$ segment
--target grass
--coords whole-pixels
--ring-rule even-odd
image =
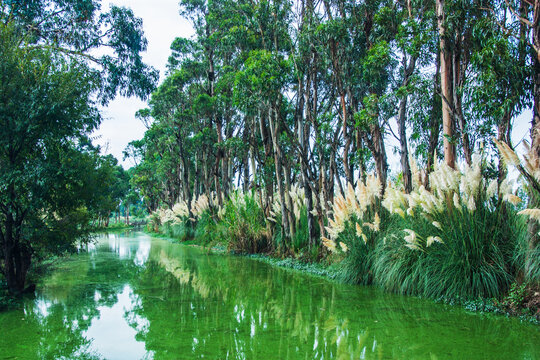
[[[441,211],[433,213],[429,220],[417,213],[413,216],[402,218],[394,214],[394,224],[387,232],[384,242],[379,244],[374,265],[375,277],[378,285],[389,291],[405,294],[434,298],[445,296],[453,298],[499,298],[507,292],[513,280],[512,251],[517,237],[524,236],[523,224],[514,212],[509,210],[503,214],[499,209],[492,209],[480,203],[475,211],[470,211],[466,208],[446,208]],[[403,239],[406,235],[402,229],[410,229],[415,232],[419,249],[411,249],[405,246]],[[426,239],[431,236],[439,236],[444,242],[435,242],[427,247]],[[441,228],[432,225],[435,220]]]
[[[316,276],[328,278],[334,280],[339,280],[339,269],[334,265],[330,265],[323,263],[306,262],[299,259],[289,258],[284,258],[284,259],[262,254],[251,254],[246,256],[248,257],[271,265],[282,268],[290,269]]]
[[[270,251],[269,235],[264,214],[253,194],[241,194],[237,193],[232,195],[230,200],[225,203],[222,209],[217,226],[215,228],[215,236],[219,237],[227,244],[228,250],[237,253],[247,253],[252,254]],[[209,232],[205,227],[205,232],[212,233],[212,227]]]

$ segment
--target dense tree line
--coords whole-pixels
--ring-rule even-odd
[[[437,159],[442,157],[454,169],[458,160],[471,164],[472,154],[484,147],[494,154],[493,137],[512,146],[510,136],[515,118],[525,109],[533,107],[531,134],[533,151],[540,155],[539,129],[539,2],[531,0],[505,1],[405,0],[401,1],[369,0],[352,2],[343,0],[255,1],[197,1],[183,0],[180,12],[192,21],[197,34],[191,39],[177,38],[171,46],[167,78],[152,95],[148,109],[140,110],[137,115],[150,126],[143,139],[132,142],[126,152],[138,161],[134,181],[140,188],[151,212],[163,204],[171,207],[181,199],[189,202],[205,193],[213,206],[221,206],[235,188],[260,192],[263,210],[269,215],[274,197],[280,198],[282,231],[287,238],[296,232],[290,191],[298,183],[306,192],[309,232],[314,239],[316,231],[323,235],[329,207],[335,195],[345,193],[347,183],[354,184],[371,172],[376,173],[384,188],[389,180],[400,183],[407,193],[412,190],[410,157],[414,157],[424,171],[423,182],[429,188],[428,175]],[[388,169],[389,141],[392,137],[397,140],[401,169]],[[505,172],[501,163],[500,180]]]

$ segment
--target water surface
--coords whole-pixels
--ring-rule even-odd
[[[272,267],[252,259],[222,255],[209,255],[196,248],[175,244],[139,233],[101,235],[87,251],[63,261],[58,269],[42,280],[38,287],[35,298],[28,298],[20,309],[0,313],[0,359],[338,359],[540,359],[540,327],[499,316],[468,313],[462,308],[436,304],[431,301],[383,293],[373,288],[344,285],[292,271]]]

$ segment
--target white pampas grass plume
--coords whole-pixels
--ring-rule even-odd
[[[468,210],[472,212],[476,210],[476,205],[474,197],[470,196],[468,201],[467,204],[467,206]]]
[[[363,235],[363,231],[361,226],[357,223],[355,224],[356,226],[356,233],[358,237],[361,237]]]
[[[455,207],[459,209],[461,209],[460,199],[458,194],[456,193],[454,193],[453,198],[453,202]]]
[[[394,210],[394,214],[395,213],[402,217],[403,218],[405,218],[405,214],[403,210],[399,208],[398,208]]]
[[[516,154],[505,142],[499,141],[497,139],[493,138],[493,140],[499,150],[500,154],[501,152],[501,157],[503,160],[507,165],[511,165],[515,167],[518,167],[521,163],[518,156]]]
[[[434,242],[443,243],[443,241],[440,237],[436,236],[429,236],[426,241],[426,247],[427,247],[431,246]]]
[[[491,181],[490,182],[486,190],[486,194],[488,198],[494,197],[497,193],[498,184],[496,179],[495,179]]]
[[[412,244],[416,244],[417,235],[413,230],[409,229],[403,229],[404,232],[408,233],[408,235],[404,237],[404,239],[407,243]]]
[[[374,227],[374,231],[379,231],[380,227],[380,218],[378,214],[379,213],[376,213],[374,219],[374,224],[373,222]]]
[[[525,215],[532,219],[534,219],[540,222],[540,209],[536,208],[532,208],[534,209],[525,209],[517,213],[520,215]]]
[[[330,251],[334,253],[337,252],[336,244],[334,241],[324,237],[321,237],[322,242],[324,246],[328,248]]]
[[[386,190],[384,199],[382,205],[391,213],[396,213],[397,208],[398,209],[407,207],[408,200],[405,194],[391,186],[388,186]]]
[[[505,194],[503,198],[503,200],[509,202],[514,205],[518,205],[522,200],[521,198],[513,194]]]

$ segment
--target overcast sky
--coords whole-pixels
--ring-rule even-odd
[[[160,83],[163,79],[167,60],[170,54],[170,45],[176,37],[190,37],[195,33],[190,23],[179,15],[179,0],[103,0],[102,9],[107,10],[111,4],[128,7],[132,9],[135,15],[143,19],[144,32],[148,41],[147,51],[143,55],[144,61],[160,71]],[[142,123],[134,117],[134,113],[138,110],[146,107],[146,103],[135,98],[127,98],[119,97],[102,110],[104,120],[100,127],[93,135],[95,144],[101,145],[103,153],[114,155],[126,169],[134,165],[130,160],[123,161],[123,151],[130,141],[142,138],[146,129]],[[528,132],[532,115],[530,110],[515,119],[512,138],[514,145],[520,142],[525,138],[529,139]],[[390,168],[394,170],[399,169],[399,157],[389,149],[388,157]],[[391,135],[386,138],[387,146],[396,146],[400,144]],[[523,150],[520,146],[517,150]],[[398,129],[394,128],[394,133]]]
[[[194,32],[190,23],[179,15],[179,0],[104,0],[101,7],[105,12],[111,4],[132,8],[134,15],[143,19],[144,32],[148,42],[147,50],[143,55],[144,61],[160,71],[160,83],[163,79],[167,60],[170,54],[170,46],[175,37],[191,37]],[[93,135],[95,144],[101,145],[104,153],[114,155],[126,169],[134,165],[128,160],[122,162],[122,152],[130,141],[142,138],[146,129],[140,121],[136,119],[134,115],[137,110],[147,107],[145,103],[136,98],[130,98],[118,97],[102,110],[104,120],[100,127]]]

